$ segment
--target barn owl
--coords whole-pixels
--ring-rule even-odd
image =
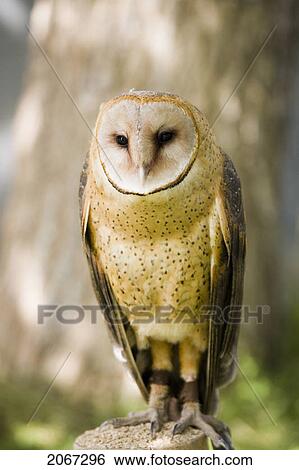
[[[189,425],[198,428],[211,440],[215,448],[233,448],[228,427],[215,417],[219,388],[232,380],[235,366],[242,297],[245,251],[245,227],[240,182],[232,162],[217,144],[205,117],[195,106],[172,94],[132,90],[101,105],[90,147],[81,177],[80,196],[82,235],[95,292],[108,325],[117,355],[126,363],[141,392],[148,403],[148,410],[112,420],[114,426],[128,426],[148,422],[154,437],[166,421],[174,421],[173,434],[182,433]]]

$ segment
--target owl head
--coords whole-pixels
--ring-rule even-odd
[[[123,193],[142,195],[152,194],[177,184],[187,175],[198,155],[203,140],[209,138],[211,132],[204,116],[193,106],[175,95],[148,91],[132,91],[126,94],[116,97],[101,105],[95,129],[95,137],[93,141],[94,167],[96,173],[102,172],[112,186]]]

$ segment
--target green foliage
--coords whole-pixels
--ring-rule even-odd
[[[232,430],[234,445],[240,449],[299,449],[299,430],[298,425],[299,399],[298,395],[299,379],[297,361],[298,341],[294,346],[293,353],[286,351],[286,356],[289,360],[282,359],[280,371],[267,371],[260,368],[256,359],[247,352],[242,352],[239,363],[243,373],[239,371],[237,380],[222,392],[220,418],[229,424]],[[290,334],[289,348],[292,343],[292,334]],[[299,328],[293,332],[294,337]]]
[[[53,387],[42,402],[35,415],[30,419],[48,388],[49,384],[34,380],[20,380],[8,383],[0,383],[0,449],[55,449],[72,448],[75,437],[86,430],[97,426],[110,415],[114,412],[122,413],[124,410],[111,410],[96,408],[87,400],[76,400],[72,396]]]
[[[282,381],[278,383],[279,377],[275,378],[265,374],[265,371],[259,370],[252,357],[243,355],[241,363],[244,372],[251,385],[250,387],[247,381],[240,373],[236,382],[223,391],[222,396],[220,418],[230,425],[233,435],[234,444],[237,449],[292,449],[299,448],[299,432],[297,420],[290,410],[291,405],[290,400],[290,396]]]

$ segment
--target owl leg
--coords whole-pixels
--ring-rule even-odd
[[[155,420],[151,422],[151,432],[154,436],[156,432],[160,430],[163,424],[169,421],[169,394],[170,378],[172,370],[172,347],[169,343],[162,341],[151,340],[150,344],[152,355],[152,370],[151,385],[149,403],[149,409],[153,410],[156,414]]]
[[[223,448],[228,449],[232,448],[228,429],[223,423],[212,416],[206,415],[200,412],[200,407],[198,389],[198,372],[200,365],[202,354],[190,341],[185,340],[179,344],[180,375],[184,382],[180,398],[183,404],[180,418],[176,423],[173,429],[173,435],[179,434],[183,433],[186,428],[190,426],[198,428],[212,441],[214,448],[219,449]]]
[[[169,403],[169,384],[172,367],[171,354],[171,344],[164,342],[151,340],[150,344],[152,356],[152,371],[149,401],[149,408],[145,411],[130,413],[128,417],[116,418],[102,424],[103,428],[107,423],[111,423],[114,427],[131,426],[149,422],[151,426],[151,433],[154,438],[156,433],[160,430],[165,422],[169,421],[168,413]]]

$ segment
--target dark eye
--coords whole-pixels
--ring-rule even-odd
[[[126,136],[122,135],[118,135],[117,134],[116,139],[117,144],[123,147],[127,147],[128,145],[128,140]]]
[[[158,134],[157,139],[159,144],[162,145],[172,140],[174,136],[175,135],[173,131],[163,131]]]

